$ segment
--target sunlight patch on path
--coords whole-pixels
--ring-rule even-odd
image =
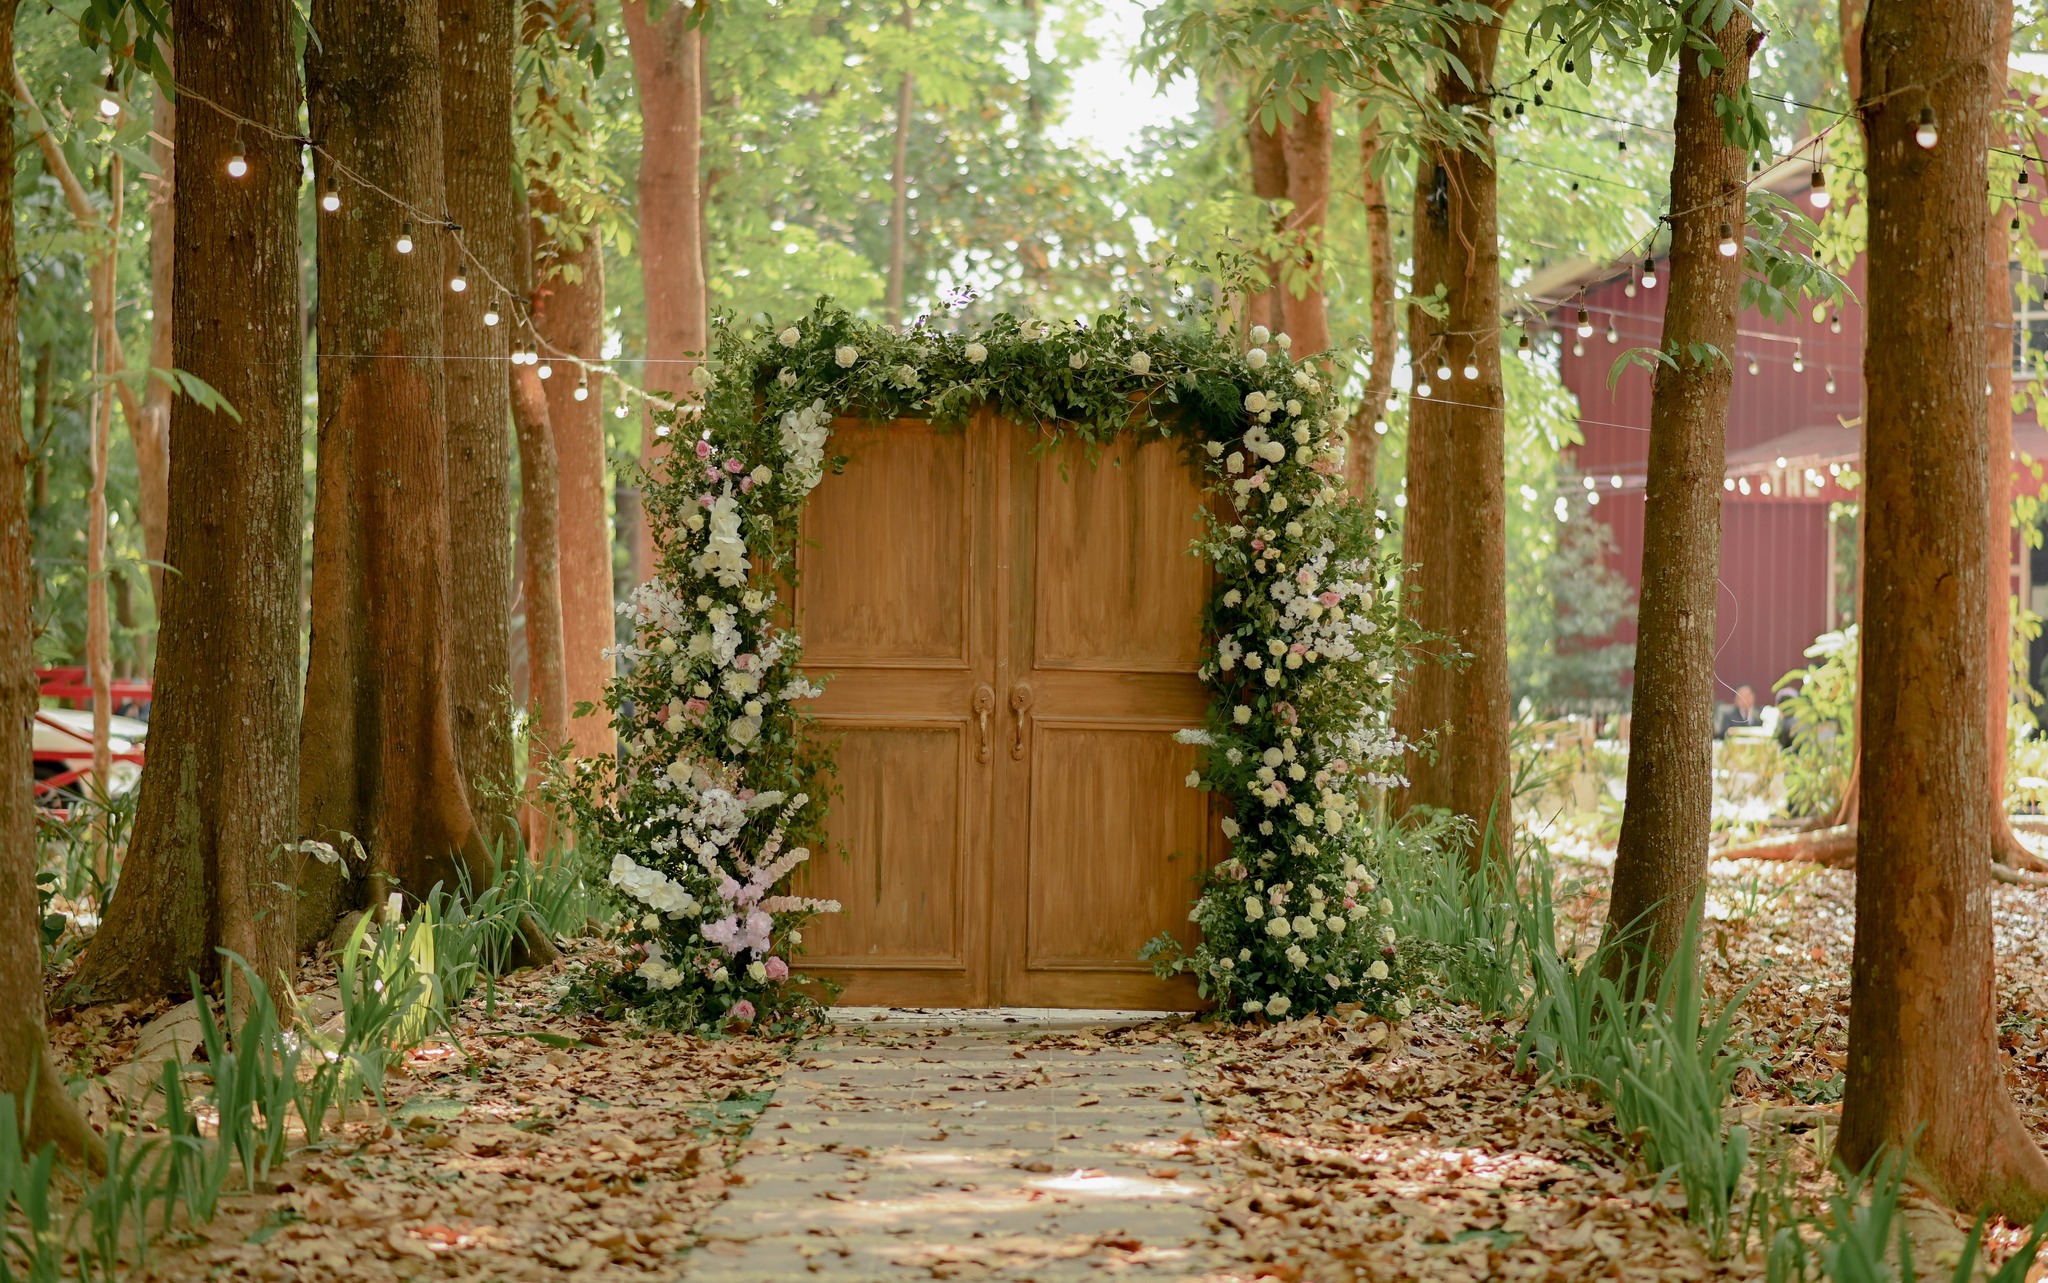
[[[1204,1278],[1215,1263],[1210,1170],[1195,1157],[1204,1122],[1175,1042],[1113,1047],[1078,1029],[1049,1029],[1008,1013],[952,1013],[952,1020],[913,1017],[849,1022],[792,1066],[756,1127],[727,1202],[710,1217],[684,1277],[694,1283],[741,1283],[808,1278],[881,1280],[922,1278],[1032,1280]]]

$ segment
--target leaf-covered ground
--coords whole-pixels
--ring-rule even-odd
[[[390,1083],[390,1117],[355,1117],[325,1147],[292,1160],[270,1191],[231,1195],[227,1212],[198,1238],[158,1248],[151,1277],[288,1280],[677,1278],[709,1208],[725,1195],[749,1125],[800,1043],[745,1038],[705,1041],[554,1014],[560,970],[519,976],[464,1007],[454,1040],[426,1045]],[[1514,1067],[1514,1024],[1437,1006],[1396,1027],[1365,1016],[1235,1028],[1190,1024],[1097,1033],[1108,1041],[1178,1042],[1211,1132],[1193,1145],[1214,1186],[1214,1248],[1229,1265],[1210,1280],[1425,1280],[1761,1277],[1753,1259],[1709,1260],[1684,1220],[1679,1196],[1642,1172],[1599,1101]],[[1749,984],[1737,1037],[1748,1058],[1735,1108],[1782,1150],[1785,1171],[1816,1195],[1843,1084],[1853,875],[1804,865],[1720,864],[1709,904],[1709,983],[1722,998]],[[2003,1038],[2021,1111],[2048,1140],[2048,996],[2038,990],[2048,943],[2048,891],[1996,887]],[[73,1069],[118,1074],[148,1013],[111,1006],[64,1017],[54,1032]],[[1589,891],[1565,902],[1578,921],[1597,921],[1603,852],[1587,847],[1564,865]],[[986,1274],[959,1262],[930,1277],[1032,1278],[1033,1262],[1021,1256]]]

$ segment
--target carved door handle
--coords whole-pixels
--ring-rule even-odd
[[[1032,704],[1033,692],[1030,685],[1021,683],[1013,687],[1009,697],[1009,703],[1014,715],[1014,737],[1012,747],[1012,759],[1022,760],[1025,750],[1025,714]]]
[[[974,693],[972,706],[978,722],[979,740],[977,758],[978,762],[987,763],[990,758],[990,732],[989,720],[995,705],[995,694],[990,686],[984,684],[977,687]]]

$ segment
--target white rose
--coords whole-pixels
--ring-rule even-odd
[[[1258,896],[1246,896],[1244,903],[1245,914],[1248,920],[1258,920],[1264,917],[1264,903]]]
[[[1284,1016],[1291,1006],[1291,1000],[1283,994],[1274,996],[1266,1002],[1266,1011],[1273,1016]]]
[[[1229,817],[1224,817],[1220,822],[1220,826],[1225,836],[1234,838],[1241,831],[1236,821]]]
[[[1183,783],[1189,788],[1199,788],[1201,784],[1201,778],[1198,771],[1191,770],[1185,778]]]
[[[1398,1015],[1405,1018],[1412,1012],[1412,1005],[1406,996],[1398,997],[1393,1007]]]
[[[836,364],[842,368],[850,368],[858,361],[860,353],[856,347],[849,345],[842,345],[837,348],[834,355]]]
[[[1384,960],[1376,960],[1367,970],[1367,975],[1371,978],[1377,980],[1384,980],[1388,978],[1389,971]]]
[[[663,637],[658,646],[659,651],[664,655],[673,655],[677,649],[677,644],[673,637]]]
[[[968,363],[979,364],[987,360],[988,350],[981,342],[971,342],[966,345],[963,353]]]
[[[1245,397],[1244,406],[1247,411],[1253,413],[1258,413],[1267,409],[1269,403],[1265,393],[1255,389]]]
[[[1250,1014],[1257,1014],[1263,1010],[1264,1004],[1259,1000],[1255,998],[1245,1000],[1243,1007],[1243,1011]]]
[[[1274,337],[1274,344],[1284,352],[1291,350],[1291,336],[1285,333],[1282,333]]]
[[[1256,371],[1264,368],[1268,360],[1268,356],[1264,349],[1259,347],[1253,347],[1246,352],[1244,357],[1245,363],[1249,368]]]
[[[1302,413],[1303,405],[1298,399],[1289,399],[1285,404],[1285,412],[1290,416],[1297,416]],[[1303,430],[1302,440],[1306,435],[1305,430]]]
[[[710,978],[714,983],[722,984],[726,982],[729,978],[730,973],[726,967],[720,966],[711,973]]]
[[[793,387],[797,381],[797,376],[793,370],[784,368],[777,374],[777,380],[783,387]]]
[[[1270,337],[1270,330],[1265,325],[1255,325],[1250,332],[1251,342],[1255,345],[1263,345]]]
[[[758,737],[760,726],[759,718],[743,717],[732,721],[727,730],[727,735],[735,744],[743,746],[750,744]]]
[[[798,328],[793,325],[781,331],[778,337],[782,346],[789,348],[796,346],[801,340],[801,334]]]
[[[1291,928],[1287,918],[1276,916],[1267,923],[1267,933],[1275,938],[1287,936]]]
[[[1086,352],[1076,351],[1070,355],[1069,362],[1071,368],[1077,370],[1084,369],[1088,363]]]
[[[766,464],[755,466],[750,475],[756,485],[764,485],[772,478],[773,472]]]
[[[1140,351],[1133,354],[1129,360],[1129,368],[1132,373],[1142,376],[1149,374],[1151,367],[1151,359],[1148,352]]]
[[[757,983],[764,983],[766,979],[766,971],[764,963],[756,961],[749,964],[747,968],[747,973],[750,979]]]

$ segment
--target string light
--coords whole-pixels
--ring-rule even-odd
[[[1415,396],[1427,399],[1431,397],[1433,391],[1432,387],[1428,382],[1424,382],[1415,388],[1414,393]]]
[[[341,199],[337,182],[334,178],[330,177],[327,184],[327,188],[320,201],[321,207],[324,211],[332,213],[338,211],[341,205]]]
[[[1934,110],[1931,105],[1924,105],[1920,111],[1914,137],[1918,145],[1924,149],[1933,149],[1939,142],[1939,133]]]
[[[1837,391],[1837,383],[1831,368],[1829,368],[1825,385],[1825,392],[1831,395]]]
[[[412,223],[408,220],[402,223],[401,233],[395,244],[396,251],[401,254],[410,254],[414,248],[414,243],[412,235]]]
[[[1525,333],[1520,336],[1518,344],[1518,352],[1524,359],[1528,359],[1532,352],[1532,343],[1529,335]]]
[[[1803,346],[1796,344],[1792,365],[1793,373],[1803,373],[1805,366],[1803,355]]]
[[[1815,210],[1824,210],[1830,205],[1832,197],[1826,186],[1826,177],[1823,169],[1817,165],[1812,170],[1809,199]]]
[[[488,304],[482,318],[485,325],[489,327],[494,327],[500,323],[501,317],[495,302]]]
[[[1836,312],[1831,316],[1829,327],[1832,334],[1840,334],[1842,330],[1842,325],[1840,313]]]
[[[449,283],[450,290],[457,293],[465,292],[468,287],[465,271],[465,265],[458,263],[454,274]]]
[[[1732,479],[1724,478],[1723,487],[1725,491],[1734,491],[1736,487],[1736,482]]]
[[[249,170],[249,165],[239,146],[226,164],[226,172],[231,178],[240,179],[246,176]]]
[[[105,78],[103,94],[98,104],[99,115],[111,121],[121,113],[121,106],[117,97],[118,83],[115,75],[110,69]]]
[[[1644,263],[1641,277],[1643,288],[1648,289],[1656,288],[1658,281],[1655,259],[1646,259]]]
[[[1607,343],[1614,344],[1618,342],[1618,333],[1614,321],[1611,319],[1605,335]]]
[[[573,393],[573,398],[579,402],[585,401],[589,398],[590,392],[587,380],[578,383]]]
[[[545,380],[552,378],[554,371],[551,363],[544,363],[539,366],[537,373],[539,378]]]
[[[618,403],[614,409],[614,414],[616,418],[623,419],[628,415],[628,407],[623,403]],[[1375,425],[1378,427],[1383,431],[1383,425]]]
[[[1388,424],[1383,420],[1376,420],[1373,426],[1374,434],[1383,436],[1387,434],[1389,430]]]
[[[1739,247],[1732,226],[1726,222],[1720,223],[1718,249],[1721,256],[1732,258],[1737,254]]]
[[[1572,348],[1572,354],[1577,357],[1583,357],[1584,353],[1583,341],[1575,339]]]
[[[1758,359],[1753,353],[1748,360],[1748,373],[1753,376],[1759,375],[1760,371]]]
[[[1576,333],[1580,338],[1589,337],[1592,333],[1592,326],[1587,309],[1582,307],[1578,310],[1576,326]]]
[[[1446,360],[1440,359],[1436,372],[1436,379],[1440,382],[1449,382],[1452,377],[1452,371]]]

